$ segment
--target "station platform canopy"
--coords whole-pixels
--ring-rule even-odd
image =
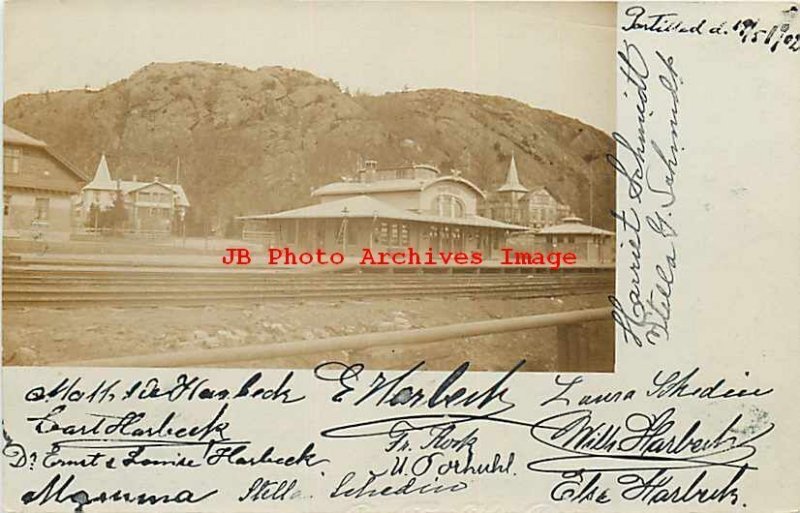
[[[420,213],[399,208],[387,203],[366,195],[361,195],[271,214],[244,216],[236,218],[247,221],[268,220],[311,219],[347,219],[372,218],[403,221],[468,226],[484,228],[502,229],[512,231],[526,231],[527,227],[505,223],[480,216],[474,215],[462,217],[449,217]]]
[[[583,219],[578,217],[569,217],[563,219],[561,224],[554,225],[543,228],[536,233],[540,234],[565,235],[573,234],[578,235],[614,235],[613,232],[589,225],[582,223]]]

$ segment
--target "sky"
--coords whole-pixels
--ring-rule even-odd
[[[384,3],[175,0],[7,0],[5,7],[4,99],[21,94],[86,87],[99,88],[124,78],[151,62],[205,61],[226,63],[251,68],[276,65],[305,70],[336,81],[350,90],[378,94],[405,89],[446,88],[508,97],[579,119],[607,132],[614,130],[615,106],[615,11],[612,3],[536,3],[396,2]]]

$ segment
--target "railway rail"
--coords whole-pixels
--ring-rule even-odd
[[[113,306],[206,305],[222,302],[256,302],[276,300],[321,299],[351,299],[393,297],[503,297],[521,299],[612,292],[614,285],[614,272],[605,270],[588,273],[477,274],[349,274],[329,273],[201,272],[170,273],[144,270],[74,269],[11,268],[3,269],[3,299],[5,308],[34,307],[53,307],[62,308],[101,305]]]

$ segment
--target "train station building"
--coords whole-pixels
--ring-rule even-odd
[[[612,265],[615,260],[615,233],[583,223],[583,219],[573,216],[564,219],[559,224],[548,226],[536,232],[528,232],[519,234],[509,242],[514,248],[542,252],[570,252],[576,255],[578,262],[587,265]]]
[[[478,216],[478,204],[485,199],[485,194],[473,183],[455,174],[444,175],[436,168],[427,164],[392,168],[378,168],[377,161],[366,161],[351,180],[328,184],[313,191],[311,196],[318,200],[318,204],[281,212],[240,217],[244,222],[244,238],[265,241],[272,247],[287,247],[295,251],[339,251],[347,255],[360,255],[364,248],[382,251],[402,250],[408,248],[439,251],[480,251],[485,259],[497,258],[504,243],[512,233],[525,231],[527,227]]]
[[[9,126],[3,125],[3,146],[4,168],[3,178],[4,206],[3,235],[10,238],[42,238],[64,240],[69,238],[73,227],[72,204],[72,196],[79,192],[86,180],[82,173],[52,151],[47,144]]]

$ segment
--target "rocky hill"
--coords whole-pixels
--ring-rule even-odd
[[[222,64],[189,62],[148,65],[127,78],[99,90],[72,90],[18,96],[5,103],[6,123],[45,141],[89,176],[93,173],[101,153],[106,153],[113,177],[149,179],[159,175],[163,181],[174,181],[180,159],[180,178],[193,204],[190,221],[196,232],[202,225],[223,225],[234,215],[270,212],[311,203],[310,189],[352,174],[359,158],[374,159],[384,166],[428,162],[447,172],[453,168],[488,191],[502,183],[512,150],[515,154],[522,182],[530,188],[544,184],[583,217],[589,219],[590,176],[594,193],[594,219],[597,226],[614,227],[607,211],[614,206],[614,175],[604,156],[615,148],[609,135],[576,120],[505,98],[447,90],[422,90],[373,96],[343,90],[335,81],[323,79],[306,72],[278,67],[265,67],[254,70]]]

